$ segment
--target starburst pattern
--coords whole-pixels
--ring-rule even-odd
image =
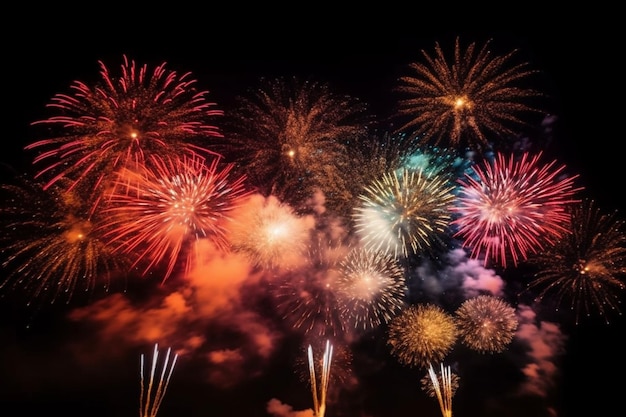
[[[449,353],[457,339],[457,330],[454,318],[440,307],[432,304],[420,304],[409,306],[399,315],[390,322],[387,342],[391,349],[391,353],[396,357],[401,364],[416,367],[427,367],[432,363],[441,362]]]
[[[575,197],[580,188],[574,187],[574,182],[578,176],[566,175],[565,165],[557,166],[557,161],[542,163],[541,152],[533,156],[526,152],[518,160],[514,154],[508,157],[501,153],[496,154],[495,158],[473,166],[476,178],[468,174],[460,180],[459,196],[451,210],[458,215],[452,223],[456,228],[455,237],[462,238],[464,247],[471,248],[471,258],[483,257],[485,266],[492,263],[507,267],[509,261],[516,265],[531,254],[541,251],[555,243],[568,231],[570,226],[569,217],[566,211],[567,205],[579,201]]]
[[[112,195],[107,208],[103,210],[106,220],[102,228],[110,243],[115,246],[117,251],[133,257],[136,265],[144,264],[143,274],[147,274],[156,266],[167,264],[163,280],[167,279],[179,264],[179,259],[184,259],[184,271],[188,272],[193,267],[196,256],[194,245],[199,239],[208,239],[217,250],[226,251],[230,250],[227,235],[232,219],[229,214],[242,204],[250,193],[245,187],[245,177],[231,177],[232,164],[224,164],[218,156],[208,162],[202,157],[159,158],[153,156],[138,172],[127,169],[120,172],[116,184],[122,184],[124,192],[117,192]]]
[[[399,101],[398,116],[410,118],[398,130],[412,130],[414,135],[424,141],[448,147],[491,147],[491,141],[515,134],[514,127],[526,124],[522,116],[526,114],[541,113],[531,100],[543,96],[539,91],[524,87],[524,82],[537,71],[530,69],[528,62],[514,63],[513,59],[518,49],[502,55],[493,54],[490,50],[491,39],[479,48],[474,41],[463,49],[458,36],[455,42],[454,53],[451,62],[439,44],[435,42],[434,55],[421,50],[425,62],[410,63],[409,68],[414,74],[401,77],[396,90],[406,96]]]
[[[489,295],[479,295],[463,302],[454,314],[460,340],[467,346],[482,353],[495,353],[504,351],[513,339],[518,323],[514,308],[507,302],[502,299]]]
[[[239,97],[237,107],[228,114],[226,126],[228,130],[226,146],[222,152],[237,161],[245,170],[253,186],[257,187],[265,196],[273,195],[299,209],[313,194],[315,190],[321,190],[325,195],[328,205],[341,205],[351,198],[345,183],[349,156],[345,145],[364,134],[367,118],[365,114],[366,106],[358,99],[333,92],[328,84],[294,78],[263,79],[261,86],[247,97]]]
[[[545,250],[537,253],[528,259],[529,263],[537,269],[535,277],[528,285],[528,291],[540,290],[536,300],[542,301],[547,298],[555,300],[558,306],[568,301],[570,310],[574,311],[577,324],[581,314],[588,316],[597,314],[608,322],[610,314],[621,314],[620,306],[625,286],[624,278],[626,274],[626,237],[623,220],[618,217],[618,212],[603,212],[593,200],[585,200],[578,204],[568,206],[568,212],[571,218],[571,228],[559,241]]]
[[[221,136],[221,132],[212,122],[215,116],[222,115],[222,111],[214,108],[214,103],[207,101],[207,91],[199,91],[190,73],[179,74],[166,68],[165,62],[150,72],[146,64],[140,65],[124,56],[119,77],[111,74],[107,66],[100,61],[100,82],[93,85],[77,80],[71,86],[72,93],[55,95],[48,107],[58,110],[60,114],[32,123],[56,128],[57,135],[30,143],[25,149],[41,151],[34,159],[34,164],[47,163],[36,176],[47,178],[46,189],[61,178],[71,179],[70,187],[82,186],[82,190],[92,192],[94,211],[118,169],[143,164],[148,155],[214,154],[207,139]]]
[[[44,190],[41,184],[20,176],[14,184],[3,184],[0,189],[4,203],[1,210],[3,231],[0,237],[3,268],[7,273],[0,287],[26,293],[30,304],[36,301],[47,301],[54,302],[61,296],[69,302],[77,290],[92,293],[99,284],[107,292],[112,278],[117,277],[128,265],[124,257],[115,255],[111,247],[107,246],[89,218],[83,202],[73,193],[65,190],[61,183]]]
[[[356,232],[366,248],[376,251],[382,251],[393,255],[406,257],[410,254],[420,254],[430,249],[434,242],[440,244],[451,219],[451,208],[454,198],[452,191],[454,187],[445,177],[434,176],[430,177],[420,170],[409,170],[405,168],[399,173],[395,171],[384,175],[382,179],[376,181],[366,186],[359,198],[362,204],[353,210],[353,218]]]
[[[405,298],[408,291],[404,276],[404,270],[396,259],[390,255],[357,247],[351,250],[347,256],[339,262],[339,273],[337,284],[342,313],[353,329],[368,330],[378,327],[381,323],[387,323],[407,306]]]

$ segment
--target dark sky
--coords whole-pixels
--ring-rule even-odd
[[[420,49],[432,50],[435,40],[450,47],[455,37],[480,42],[493,38],[494,48],[519,49],[521,56],[542,72],[542,87],[549,91],[551,111],[558,117],[552,147],[604,209],[622,209],[619,172],[621,123],[619,96],[622,76],[617,62],[622,46],[610,23],[597,19],[591,31],[588,25],[605,11],[588,10],[546,10],[518,5],[498,18],[469,19],[462,9],[450,17],[448,11],[362,10],[358,13],[341,15],[332,10],[302,10],[290,16],[247,10],[246,17],[186,8],[178,12],[172,4],[171,15],[147,16],[111,12],[107,19],[54,13],[46,20],[17,14],[18,23],[10,35],[3,24],[5,132],[0,159],[17,171],[30,172],[30,157],[22,148],[35,139],[30,123],[48,115],[45,106],[54,94],[65,91],[74,80],[95,80],[98,76],[98,59],[115,69],[124,54],[149,66],[167,62],[168,69],[191,72],[219,106],[244,92],[262,76],[302,75],[327,81],[339,91],[362,98],[382,113],[393,104],[390,88],[409,62],[420,59]],[[153,343],[187,341],[181,354],[159,416],[243,416],[308,417],[312,404],[309,389],[286,364],[298,357],[296,342],[258,317],[247,317],[245,287],[206,288],[235,305],[220,312],[200,305],[180,314],[179,303],[190,302],[182,288],[163,287],[148,296],[143,282],[136,293],[117,294],[94,305],[58,307],[37,316],[27,329],[28,316],[5,295],[0,301],[4,317],[0,322],[0,404],[7,404],[1,415],[20,416],[46,413],[119,417],[137,414],[139,395],[139,354],[151,355]],[[622,407],[624,358],[624,318],[616,315],[609,325],[593,319],[576,326],[564,316],[544,311],[528,319],[528,337],[516,341],[507,353],[493,357],[460,350],[454,356],[463,374],[461,388],[452,401],[455,417],[601,415]],[[436,401],[423,395],[419,382],[422,374],[392,362],[379,333],[355,343],[356,374],[338,403],[330,403],[326,416],[377,417],[440,416]],[[229,349],[245,357],[230,369],[218,356]],[[195,334],[213,341],[195,352],[189,346]],[[524,380],[520,368],[538,372],[537,378]],[[231,283],[241,279],[241,271],[230,271]],[[268,404],[282,404],[282,411],[267,411]],[[541,394],[532,395],[534,383],[541,385]],[[255,336],[270,336],[273,343],[257,340]],[[232,345],[233,333],[241,345]]]

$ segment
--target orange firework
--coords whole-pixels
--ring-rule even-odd
[[[523,87],[522,82],[537,72],[529,68],[526,62],[513,64],[512,59],[517,50],[501,55],[491,54],[489,40],[480,49],[472,42],[463,50],[458,36],[455,42],[453,61],[449,62],[442,48],[436,42],[434,57],[422,50],[425,63],[417,62],[408,65],[414,75],[401,77],[397,91],[406,95],[399,102],[398,113],[400,117],[408,117],[408,121],[400,125],[399,130],[413,129],[412,135],[423,141],[450,147],[490,147],[489,139],[515,135],[514,126],[525,125],[522,114],[541,114],[540,110],[531,104],[530,100],[543,96],[538,91]]]
[[[428,367],[431,362],[441,362],[452,348],[457,339],[457,328],[453,317],[438,306],[430,304],[420,304],[410,306],[390,322],[388,339],[387,343],[391,348],[391,353],[396,356],[401,364],[418,367]]]
[[[518,326],[518,320],[513,307],[504,300],[488,295],[481,295],[465,301],[456,311],[455,315],[459,336],[462,342],[472,349],[485,353],[494,353],[503,351],[511,342]]]

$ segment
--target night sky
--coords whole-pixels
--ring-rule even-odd
[[[368,103],[375,114],[385,114],[394,104],[393,85],[408,63],[421,59],[420,49],[432,50],[435,41],[451,48],[455,37],[480,44],[491,38],[496,50],[515,50],[541,73],[540,84],[550,97],[546,104],[556,119],[548,150],[579,177],[579,182],[603,209],[624,211],[621,192],[620,107],[615,105],[622,77],[617,61],[621,45],[607,22],[591,32],[581,17],[601,15],[593,11],[577,11],[566,19],[557,11],[529,8],[505,14],[519,17],[519,24],[499,19],[505,29],[490,29],[489,19],[467,22],[461,10],[453,19],[442,12],[412,18],[396,10],[367,10],[359,17],[314,10],[306,23],[298,18],[237,18],[218,13],[212,14],[187,9],[159,19],[95,19],[66,15],[39,23],[18,15],[18,31],[10,38],[3,24],[5,131],[0,161],[13,172],[32,173],[32,156],[22,148],[36,139],[31,122],[50,116],[46,105],[55,93],[66,92],[73,80],[98,80],[99,59],[116,71],[123,55],[152,67],[167,61],[168,69],[191,72],[219,108],[227,110],[234,96],[243,94],[262,77],[291,76],[313,77]],[[140,394],[139,359],[142,353],[150,360],[154,343],[159,343],[161,353],[185,339],[185,351],[181,353],[158,416],[236,416],[311,417],[312,400],[309,388],[294,369],[304,356],[297,336],[282,323],[271,323],[274,308],[267,304],[267,319],[245,309],[262,289],[260,279],[243,285],[244,273],[226,260],[208,274],[230,279],[231,285],[203,289],[173,279],[161,287],[158,277],[128,284],[126,290],[47,307],[35,314],[5,287],[0,298],[0,400],[3,416],[54,414],[117,417],[137,415]],[[526,322],[537,332],[523,340],[516,339],[505,353],[490,356],[458,348],[451,356],[461,374],[460,388],[452,400],[454,417],[606,415],[622,408],[624,355],[624,316],[611,314],[609,324],[594,316],[575,325],[569,312],[554,312],[547,304]],[[440,416],[438,402],[419,389],[423,372],[400,365],[389,354],[383,329],[353,342],[353,372],[340,393],[333,389],[325,416],[376,417]],[[231,367],[219,355],[229,349],[244,357]],[[188,297],[192,287],[205,298],[203,305],[191,305]],[[495,271],[495,279],[515,279],[516,272]],[[190,340],[195,336],[209,340],[194,351]],[[519,372],[524,367],[538,371],[533,379]],[[431,19],[438,30],[421,27]],[[474,272],[491,276],[492,270]]]

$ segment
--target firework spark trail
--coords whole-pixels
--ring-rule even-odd
[[[519,261],[527,259],[530,254],[539,252],[552,245],[568,233],[570,222],[566,209],[569,204],[578,202],[574,195],[583,188],[574,188],[574,181],[578,176],[569,176],[564,174],[565,166],[556,167],[556,160],[544,164],[540,163],[542,152],[532,156],[528,153],[524,153],[519,160],[513,154],[508,157],[499,152],[493,161],[486,160],[482,165],[474,165],[473,169],[478,177],[474,178],[468,174],[458,181],[461,185],[458,197],[451,210],[459,216],[452,221],[452,226],[457,228],[453,236],[463,239],[463,246],[471,249],[471,258],[483,257],[485,266],[491,263],[497,263],[506,268],[510,259],[516,267]]]
[[[170,361],[171,348],[168,348],[162,367],[161,375],[156,381],[155,376],[158,360],[158,344],[154,344],[152,364],[147,388],[145,384],[144,371],[144,354],[140,356],[140,381],[141,386],[140,393],[140,417],[155,417],[161,405],[171,378],[178,356],[179,355],[175,354],[170,365]]]
[[[432,364],[429,364],[428,373],[432,382],[440,407],[443,417],[452,417],[452,404],[453,388],[450,365],[445,367],[442,362],[441,367],[441,386],[440,384],[440,380],[434,370]]]
[[[294,368],[300,381],[307,384],[310,384],[310,365],[308,361],[308,350],[311,345],[313,352],[324,351],[329,340],[333,347],[332,358],[332,372],[329,376],[329,385],[338,386],[343,386],[351,384],[354,379],[353,370],[353,351],[347,343],[336,342],[340,339],[325,338],[314,335],[311,337],[306,337],[300,353],[294,358]],[[324,356],[315,358],[315,373],[322,375],[324,366]],[[330,393],[329,391],[327,394],[327,402]]]
[[[449,64],[439,43],[435,43],[435,56],[421,50],[425,63],[416,62],[408,66],[416,75],[401,77],[397,91],[407,95],[399,102],[398,113],[400,117],[406,116],[410,119],[405,124],[400,124],[398,130],[415,129],[412,135],[420,138],[423,142],[430,141],[437,145],[447,142],[452,147],[467,145],[471,147],[491,147],[487,136],[501,138],[515,134],[511,127],[527,124],[520,118],[522,114],[542,113],[527,100],[543,96],[538,91],[521,87],[518,83],[539,72],[528,69],[528,63],[510,64],[517,50],[498,56],[490,52],[490,41],[486,42],[479,50],[473,42],[463,51],[458,36],[455,43],[453,64]]]
[[[317,377],[315,370],[315,361],[313,355],[313,350],[311,345],[308,346],[308,358],[310,377],[310,383],[312,392],[314,407],[314,417],[324,417],[326,408],[326,398],[330,376],[333,349],[333,345],[327,340],[323,358],[322,368],[319,385],[319,390],[318,392]]]
[[[434,384],[432,380],[429,372],[427,371],[425,375],[420,380],[422,389],[429,397],[433,398],[437,398],[438,395],[436,390],[444,385],[442,378],[444,378],[444,374],[437,375],[438,384]],[[451,396],[454,396],[460,384],[460,377],[456,373],[450,372],[450,388]]]

